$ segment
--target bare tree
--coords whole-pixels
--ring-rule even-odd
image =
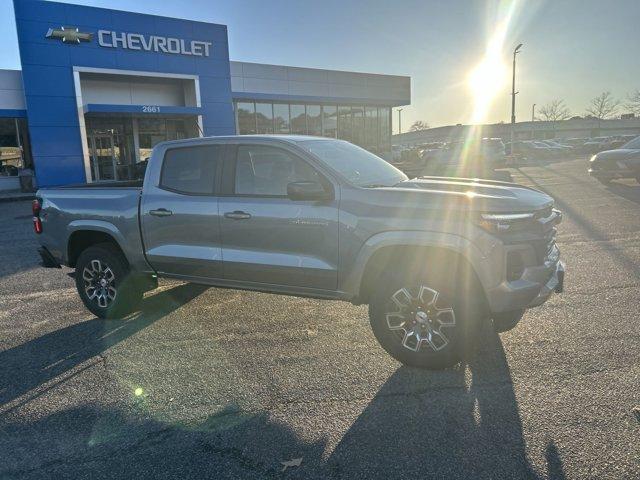
[[[627,102],[625,106],[628,110],[636,115],[640,115],[640,89],[636,89],[636,90],[632,92],[627,95]]]
[[[600,124],[601,120],[609,118],[615,115],[620,105],[620,101],[612,97],[611,92],[607,91],[592,99],[590,104],[586,110],[587,114],[591,115],[598,120],[598,129],[600,129]]]
[[[565,120],[571,117],[571,113],[564,103],[564,101],[559,99],[555,99],[540,108],[538,112],[539,117],[546,121],[552,122],[552,125],[555,129],[555,122]]]
[[[430,127],[427,122],[420,120],[418,120],[411,125],[410,130],[412,132],[421,131],[429,129]]]

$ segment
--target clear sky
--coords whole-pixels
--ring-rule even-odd
[[[524,43],[518,58],[517,85],[517,116],[519,120],[530,119],[533,102],[540,106],[556,98],[563,99],[574,114],[583,114],[590,99],[607,89],[620,99],[633,89],[640,88],[640,0],[526,0],[522,1],[422,0],[268,0],[180,0],[175,2],[152,0],[87,0],[67,2],[219,23],[228,25],[231,60],[405,75],[412,76],[412,104],[403,110],[403,131],[415,120],[424,120],[432,126],[460,123],[510,121],[511,53],[517,43]],[[0,51],[0,68],[20,69],[12,0],[0,0],[0,31],[4,39]],[[484,73],[470,86],[469,75],[484,58]],[[484,97],[483,108],[478,108],[478,96]]]

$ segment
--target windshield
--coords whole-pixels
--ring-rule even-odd
[[[312,140],[300,142],[300,146],[316,156],[332,169],[344,177],[351,183],[357,186],[362,187],[391,186],[408,179],[406,175],[381,158],[359,147],[345,141],[335,140]]]
[[[640,149],[640,136],[639,136],[628,142],[621,147],[623,149]]]

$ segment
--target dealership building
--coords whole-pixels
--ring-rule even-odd
[[[304,134],[344,139],[386,156],[391,148],[391,107],[410,104],[410,77],[383,75],[239,62],[229,60],[227,27],[223,25],[37,0],[14,0],[16,22],[22,70],[0,70],[0,189],[18,188],[17,174],[25,167],[34,169],[39,187],[105,180],[138,178],[154,145],[161,141],[199,136],[239,134]]]

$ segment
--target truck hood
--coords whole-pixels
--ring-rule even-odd
[[[383,189],[388,190],[419,193],[419,202],[431,204],[436,208],[445,204],[447,208],[453,208],[463,210],[490,212],[514,213],[535,211],[540,210],[553,206],[554,201],[550,196],[538,190],[514,183],[475,179],[440,177],[420,177],[422,178],[404,181],[393,187]]]

